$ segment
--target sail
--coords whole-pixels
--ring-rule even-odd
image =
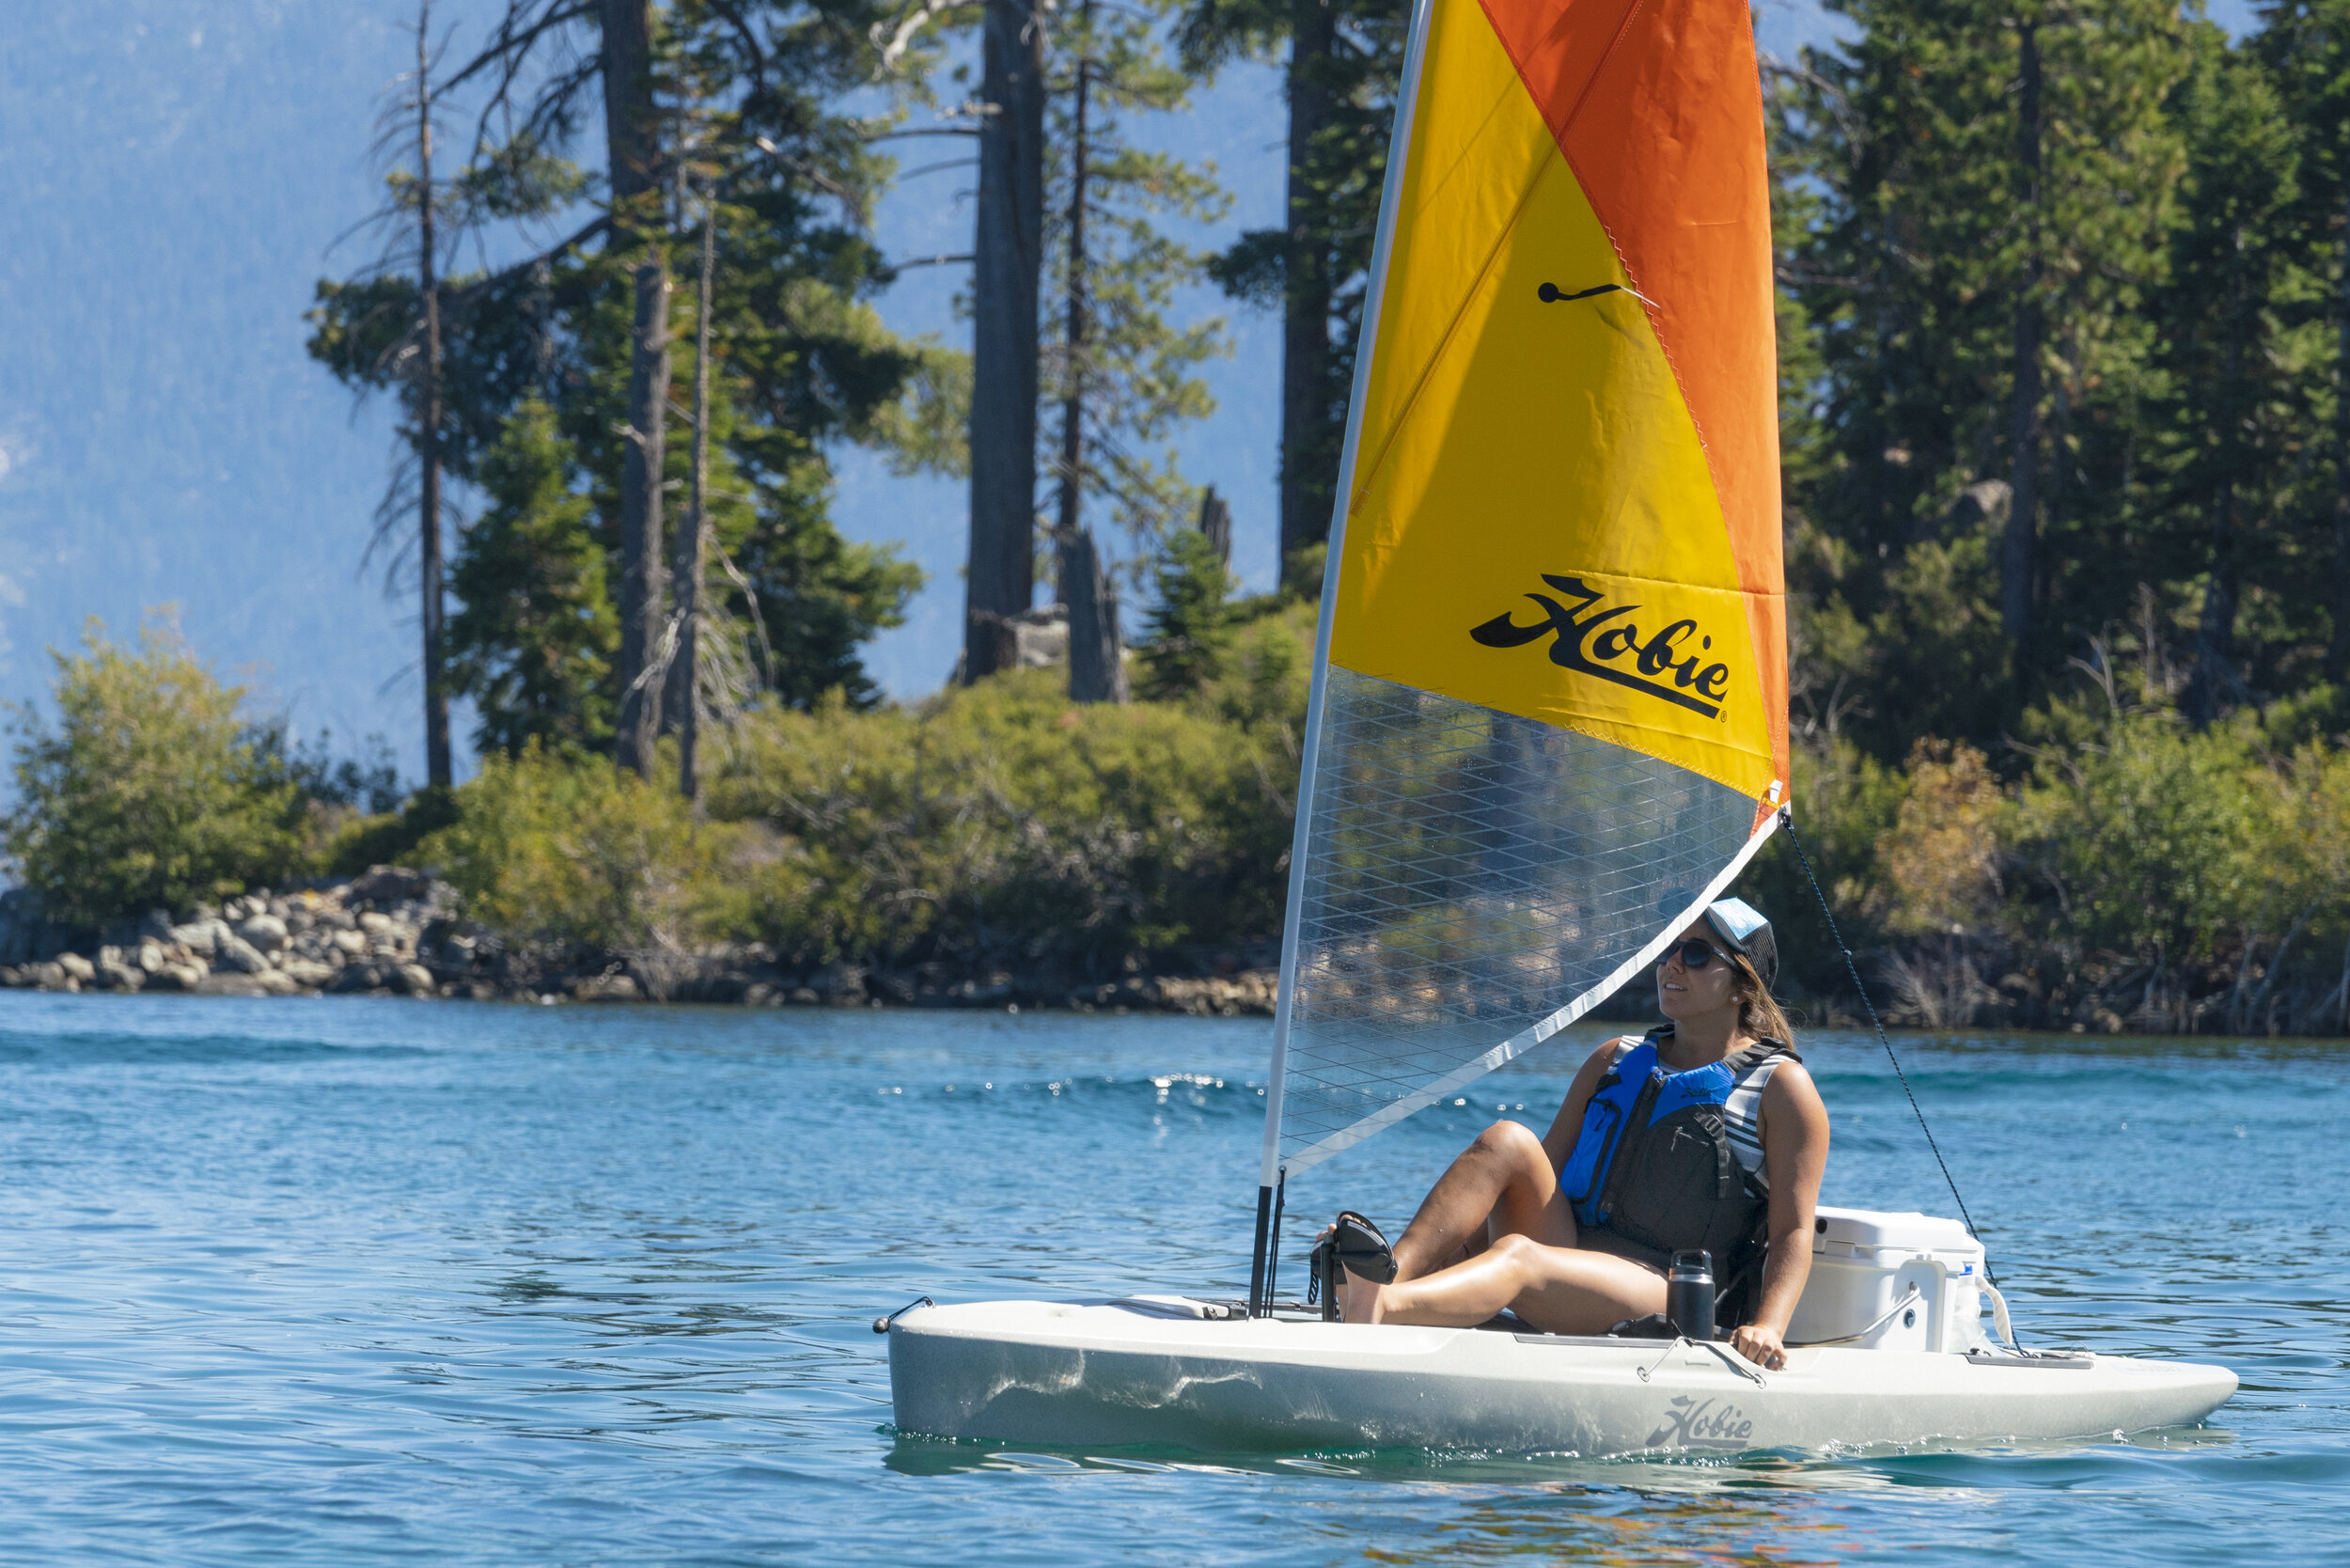
[[[1261,1181],[1267,1188],[1461,1087],[1570,1024],[1636,974],[1733,877],[1775,825],[1788,771],[1772,260],[1761,97],[1747,0],[1420,0],[1388,174],[1327,567],[1292,878]]]

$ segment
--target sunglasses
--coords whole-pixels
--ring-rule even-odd
[[[1657,962],[1657,966],[1661,968],[1677,955],[1684,970],[1695,971],[1704,969],[1718,956],[1727,964],[1730,961],[1728,955],[1702,939],[1691,938],[1667,949]]]

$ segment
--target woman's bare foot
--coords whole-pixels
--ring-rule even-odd
[[[1376,1324],[1382,1321],[1382,1297],[1384,1287],[1340,1268],[1340,1320],[1352,1324]]]

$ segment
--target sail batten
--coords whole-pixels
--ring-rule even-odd
[[[1705,902],[1727,887],[1771,830],[1787,779],[1784,607],[1779,554],[1770,239],[1759,86],[1746,0],[1420,0],[1389,165],[1329,549],[1292,861],[1261,1181],[1268,1189],[1548,1040],[1639,972]]]

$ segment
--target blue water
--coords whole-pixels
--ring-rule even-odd
[[[1242,1289],[1261,1105],[1261,1022],[71,996],[1,995],[0,1560],[190,1563],[1398,1562],[1519,1555],[1613,1562],[2350,1561],[2350,1279],[2345,1279],[2350,1049],[2263,1042],[1907,1040],[1910,1069],[2031,1340],[2229,1364],[2245,1387],[2204,1428],[2007,1452],[1750,1455],[1731,1463],[1585,1462],[1498,1453],[1344,1452],[1291,1457],[1024,1451],[898,1436],[873,1314],[910,1298]],[[1303,1180],[1293,1198],[1290,1280],[1314,1223],[1342,1203],[1400,1222],[1434,1169],[1501,1105],[1545,1122],[1577,1046],[1507,1070]],[[1872,1042],[1815,1035],[1805,1045],[1836,1122],[1827,1201],[1950,1213],[1938,1174]]]

